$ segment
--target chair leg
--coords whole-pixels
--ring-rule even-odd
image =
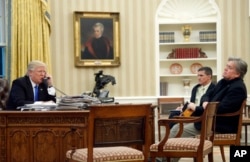
[[[213,162],[213,153],[209,153],[211,154],[208,154],[208,162]]]
[[[226,162],[224,151],[224,147],[222,146],[220,146],[220,150],[223,162]]]

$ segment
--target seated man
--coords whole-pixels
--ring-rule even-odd
[[[210,91],[211,90],[216,86],[214,85],[216,84],[212,83],[212,69],[209,67],[202,67],[198,69],[197,78],[198,76],[198,84],[193,87],[191,94],[190,103],[195,103],[193,104],[202,106],[200,101],[202,101],[205,93]],[[180,112],[172,112],[170,113],[169,118],[173,118],[174,116],[179,115],[180,115],[182,111],[183,113],[187,107],[188,103],[187,103],[182,107],[177,107],[176,110],[180,110]],[[170,125],[171,128],[174,124],[174,123]],[[195,115],[194,113],[193,115]]]
[[[242,102],[247,98],[247,92],[245,84],[243,79],[247,71],[248,66],[246,62],[240,58],[236,58],[230,57],[227,63],[223,73],[223,77],[216,85],[212,90],[208,92],[203,96],[203,100],[201,104],[197,105],[194,103],[189,103],[186,108],[192,110],[196,116],[201,115],[207,107],[208,102],[219,102],[217,110],[217,114],[230,113],[238,111],[241,107]],[[228,118],[220,117],[216,117],[215,131],[221,133],[236,133],[238,129],[238,123],[237,123],[239,116],[235,116],[231,117],[226,117]],[[182,137],[194,137],[200,133],[201,127],[201,122],[195,123],[189,123],[184,125],[183,130]],[[176,124],[171,128],[169,137],[171,138],[175,137],[179,130],[179,124]],[[173,158],[171,162],[175,162],[179,161],[179,158]]]
[[[46,67],[45,63],[44,63],[40,61],[31,61],[28,66],[26,75],[17,79],[13,81],[8,100],[6,104],[6,109],[9,110],[16,110],[16,108],[20,106],[24,106],[26,104],[32,104],[36,101],[51,101],[55,102],[56,101],[55,90],[52,86],[53,85],[52,81],[52,77],[48,73],[47,75]],[[45,83],[45,79],[46,77],[46,81]]]
[[[243,79],[247,71],[248,66],[246,62],[240,58],[236,58],[230,57],[227,63],[223,73],[223,77],[212,90],[208,92],[203,96],[203,100],[199,106],[194,103],[190,103],[187,105],[187,109],[191,109],[196,116],[201,115],[209,102],[213,102],[218,101],[219,105],[217,111],[218,114],[229,113],[234,112],[240,109],[242,103],[247,97],[247,92],[245,84]],[[238,122],[237,124],[238,117],[231,117],[225,118],[221,117],[217,117],[215,126],[216,132],[223,133],[236,133],[238,129]],[[191,123],[184,125],[184,129],[181,137],[193,137],[200,133],[201,123]],[[179,130],[178,125],[174,125],[170,132],[170,137],[174,137]]]

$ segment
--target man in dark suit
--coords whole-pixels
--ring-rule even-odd
[[[205,94],[203,97],[203,103],[201,103],[201,106],[198,106],[193,103],[189,103],[187,106],[187,109],[191,109],[194,113],[198,114],[202,114],[208,103],[209,102],[217,101],[219,104],[217,111],[217,114],[229,113],[234,112],[240,109],[242,103],[247,97],[247,92],[245,84],[243,79],[247,71],[248,66],[246,62],[240,58],[236,58],[230,57],[227,63],[223,73],[223,77],[210,92]],[[216,123],[215,127],[217,132],[222,133],[236,133],[238,129],[238,123],[237,123],[239,116],[234,117],[216,117]],[[185,125],[183,132],[182,137],[192,137],[199,134],[201,127],[201,123],[191,123]],[[170,137],[174,137],[178,130],[177,124],[171,130]]]
[[[35,60],[30,62],[27,68],[27,72],[25,76],[23,77],[18,78],[12,82],[12,86],[10,91],[9,98],[6,104],[6,109],[9,110],[16,110],[16,108],[20,106],[24,106],[26,104],[32,104],[37,101],[42,101],[44,102],[51,101],[55,102],[56,100],[55,90],[53,87],[52,78],[46,71],[46,66],[43,62]],[[37,87],[37,91],[36,93],[35,87]]]
[[[194,104],[202,106],[201,104],[203,101],[203,97],[205,93],[207,93],[212,90],[215,86],[214,82],[213,84],[212,81],[212,69],[209,67],[201,67],[200,69],[199,67],[197,74],[198,80],[198,84],[193,87],[191,94],[190,103],[194,103]],[[174,118],[172,117],[180,115],[181,112],[184,112],[187,107],[188,102],[183,106],[185,107],[179,107],[176,109],[181,111],[179,112],[171,112],[169,116],[169,118]],[[195,114],[194,112],[193,116],[199,115],[201,114]],[[174,123],[170,125],[171,128],[174,124]]]

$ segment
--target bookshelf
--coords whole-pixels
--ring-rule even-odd
[[[190,92],[194,85],[197,84],[197,77],[196,70],[201,66],[208,66],[212,68],[213,72],[213,79],[215,82],[219,80],[221,75],[220,63],[221,57],[220,55],[221,51],[221,19],[218,7],[214,0],[162,0],[157,9],[155,21],[155,25],[156,60],[157,96],[162,97],[180,97],[189,98]],[[186,35],[184,36],[184,30]]]

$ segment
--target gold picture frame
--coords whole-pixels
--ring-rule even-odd
[[[90,66],[90,67],[97,66],[120,66],[120,30],[119,13],[115,12],[86,12],[74,11],[74,48],[75,62],[75,66],[80,67],[85,66],[83,67]]]

